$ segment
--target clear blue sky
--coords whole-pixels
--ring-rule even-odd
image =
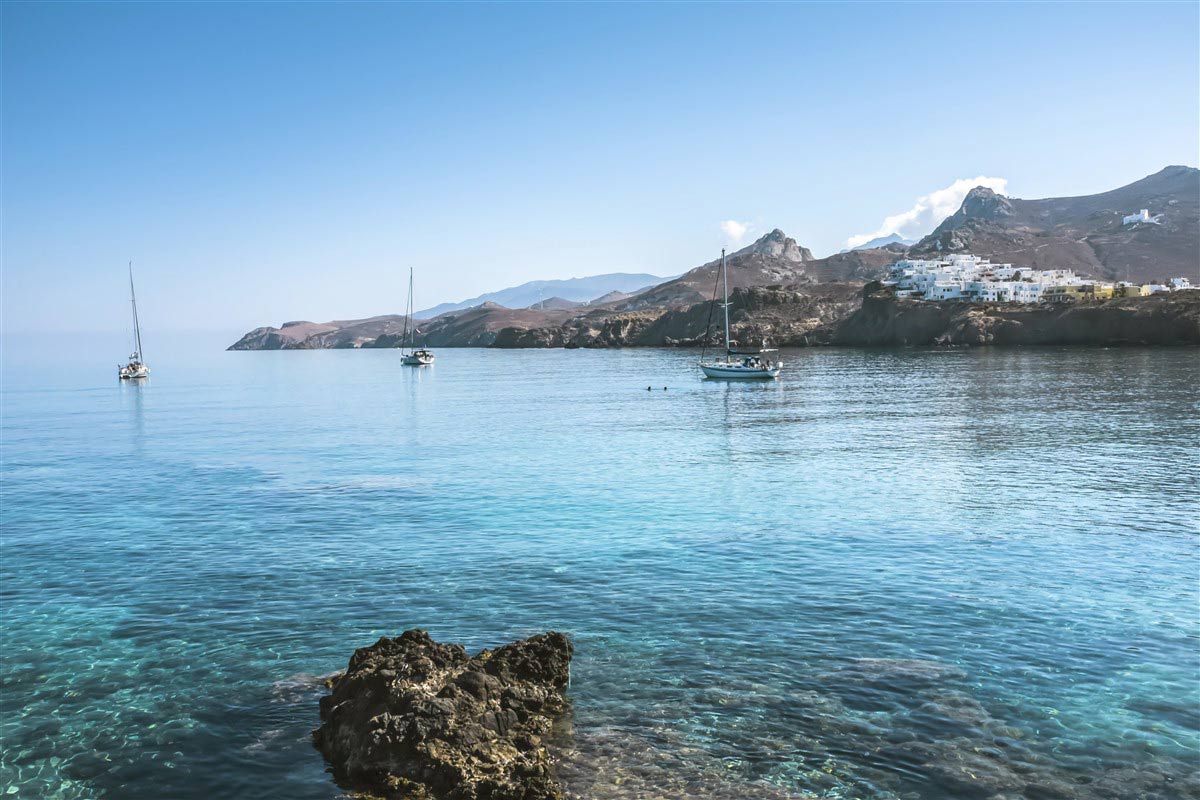
[[[749,223],[747,239],[778,226],[822,256],[915,204],[916,198],[975,175],[1001,177],[1014,197],[1087,194],[1116,187],[1174,163],[1196,164],[1200,140],[1200,17],[1198,4],[554,4],[4,3],[3,7],[3,312],[6,331],[118,330],[127,324],[123,265],[134,259],[147,329],[241,329],[293,319],[349,318],[403,310],[407,268],[415,266],[420,307],[530,280],[623,271],[675,274],[706,260],[728,242],[721,221]]]

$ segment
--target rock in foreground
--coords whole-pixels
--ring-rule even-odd
[[[564,795],[554,775],[544,739],[568,706],[563,693],[568,683],[572,645],[562,633],[548,632],[470,657],[461,645],[436,643],[424,631],[411,630],[394,639],[385,638],[353,654],[346,672],[331,681],[332,693],[320,701],[321,727],[314,732],[314,743],[330,763],[335,777],[346,786],[396,798],[444,798],[448,800],[557,800]]]

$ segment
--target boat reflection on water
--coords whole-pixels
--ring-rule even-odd
[[[123,404],[127,404],[131,410],[130,427],[132,438],[133,450],[140,454],[143,450],[145,442],[145,424],[144,393],[149,390],[150,380],[147,376],[142,378],[121,380],[119,383]]]

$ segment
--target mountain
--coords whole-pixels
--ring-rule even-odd
[[[727,255],[730,288],[795,283],[806,277],[805,264],[814,260],[810,249],[800,246],[780,229],[774,229],[746,247]],[[616,308],[620,310],[634,310],[660,306],[676,306],[711,299],[721,262],[718,258],[693,269],[676,278],[659,284],[637,294]]]
[[[819,283],[853,281],[868,281],[881,277],[889,266],[904,257],[906,250],[902,245],[890,244],[883,248],[861,249],[846,251],[807,263],[805,267],[806,277],[813,282]]]
[[[300,321],[287,322],[278,328],[270,327],[259,327],[246,334],[228,349],[235,350],[329,349],[358,347],[386,335],[399,336],[403,330],[404,320],[403,315],[385,315],[359,320],[340,320],[323,323]]]
[[[431,320],[417,320],[419,327],[418,341],[422,344],[433,348],[444,347],[486,347],[492,345],[501,331],[507,329],[524,329],[549,325],[562,325],[574,316],[575,312],[568,310],[511,309],[492,302],[485,302],[479,306],[461,311],[443,314]],[[399,335],[391,335],[362,343],[361,347],[389,348],[401,346]]]
[[[1093,277],[1141,282],[1178,276],[1200,278],[1200,170],[1184,166],[1169,166],[1154,174],[1117,189],[1093,195],[1032,200],[1004,197],[983,186],[970,190],[958,211],[910,249],[910,256],[930,257],[949,252],[969,252],[1002,262],[1046,268],[1069,268]],[[1159,222],[1125,225],[1122,218],[1146,208]]]
[[[590,306],[597,306],[612,303],[616,303],[632,297],[637,293],[613,291],[592,300],[586,304]]]
[[[905,254],[931,257],[950,252],[967,252],[1020,265],[1070,268],[1086,275],[1143,282],[1182,275],[1200,283],[1200,171],[1187,167],[1169,167],[1130,185],[1095,195],[1034,200],[1004,197],[980,186],[970,191],[958,211],[910,249],[898,242],[842,252],[820,260],[778,228],[727,256],[731,301],[738,315],[734,326],[751,336],[792,343],[816,341],[849,313],[861,285],[880,277],[888,265]],[[642,288],[652,276],[619,273],[567,281],[536,281],[483,297],[501,297],[506,301],[474,299],[472,308],[445,311],[420,323],[420,341],[434,347],[624,346],[694,342],[701,319],[707,320],[721,262],[716,258],[677,277]],[[366,319],[323,323],[295,322],[252,330],[229,349],[290,349],[397,346],[404,317],[390,315]],[[966,325],[973,317],[966,311],[950,320],[949,312],[895,305],[899,316],[912,309],[924,309],[916,318]],[[1179,314],[1165,301],[1113,305],[1112,309],[1160,309],[1168,317]],[[1124,225],[1123,217],[1147,208],[1158,222]],[[1019,318],[1033,322],[1050,317],[1030,312]],[[1074,326],[1088,314],[1063,316]],[[612,285],[617,278],[628,279],[625,290]]]
[[[717,258],[682,275],[634,293],[613,290],[584,304],[559,296],[540,298],[523,308],[511,308],[489,299],[469,308],[442,312],[435,317],[419,321],[419,341],[432,347],[463,346],[534,346],[533,342],[589,346],[651,343],[657,335],[674,341],[697,337],[696,326],[707,318],[721,260]],[[845,303],[855,301],[862,282],[878,277],[899,256],[895,244],[883,249],[865,249],[818,259],[777,228],[747,246],[728,255],[730,297],[750,304],[750,313],[763,313],[773,319],[789,319],[788,330],[794,332],[823,323],[849,311]],[[243,337],[229,349],[306,349],[326,347],[399,347],[403,316],[387,316],[364,320],[290,323],[280,328],[258,328]],[[828,290],[818,291],[817,284],[828,284]]]
[[[580,307],[587,304],[582,302],[568,300],[562,297],[554,296],[531,304],[528,308],[539,310],[566,310]],[[613,295],[612,291],[601,297],[609,297]],[[624,294],[619,292],[615,294]]]
[[[916,240],[906,239],[895,233],[885,236],[875,238],[863,244],[840,251],[841,253],[845,253],[858,250],[883,248],[889,245],[899,245],[903,247],[907,247],[916,243]]]
[[[555,297],[574,302],[587,302],[613,291],[629,293],[660,283],[665,278],[643,273],[613,273],[573,279],[533,281],[482,295],[457,303],[443,303],[413,314],[417,319],[429,319],[441,314],[475,307],[486,302],[491,302],[507,308],[527,308],[544,299]]]

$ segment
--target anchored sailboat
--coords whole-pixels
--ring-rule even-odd
[[[129,261],[129,273],[131,300],[135,338],[135,350],[129,357],[128,364],[118,367],[119,380],[125,380],[148,378],[150,370],[143,360],[139,321],[132,272],[132,263]]]
[[[415,342],[415,336],[418,332],[412,319],[414,311],[413,302],[413,272],[410,267],[410,281],[404,327],[401,343],[402,351],[402,364],[412,366],[422,366],[431,365],[436,357],[426,348],[417,348]],[[411,329],[411,342],[410,339],[410,327]]]
[[[705,361],[708,337],[708,328],[705,334],[705,348],[702,352],[700,366],[706,377],[717,379],[774,379],[781,373],[782,362],[773,362],[763,354],[775,351],[765,347],[755,350],[735,349],[731,346],[730,331],[727,269],[725,252],[722,248],[720,271],[723,288],[723,301],[725,336],[725,358]],[[713,303],[716,304],[716,292],[714,287]]]

